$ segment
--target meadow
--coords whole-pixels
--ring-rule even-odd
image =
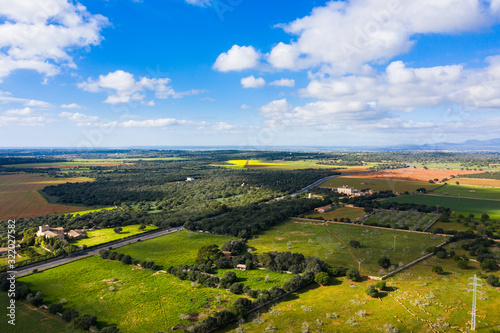
[[[34,174],[14,174],[12,175],[0,175],[0,220],[24,217],[32,217],[50,214],[64,213],[77,211],[81,211],[84,207],[78,206],[73,206],[49,203],[38,191],[47,186],[68,183],[92,181],[92,179],[84,177],[74,178],[55,178],[45,177]]]
[[[389,272],[378,267],[378,260],[385,254],[397,268],[401,263],[406,264],[426,254],[425,249],[443,243],[448,237],[374,228],[357,225],[330,223],[326,226],[303,223],[297,223],[290,220],[268,230],[261,235],[256,236],[248,240],[247,245],[258,253],[273,251],[302,253],[306,256],[316,257],[325,261],[334,267],[342,266],[350,268],[358,268],[359,261],[362,261],[361,270],[363,274],[380,276]],[[360,242],[361,248],[353,248],[348,244],[352,239]],[[393,251],[394,243],[394,236],[396,236],[396,252]]]
[[[487,199],[495,199],[499,201],[498,204],[500,207],[500,188],[489,187],[471,186],[448,184],[434,191],[433,194],[454,197],[470,198]]]
[[[60,317],[54,316],[25,304],[26,303],[16,302],[16,316],[15,327],[7,323],[8,317],[4,316],[0,322],[0,332],[49,332],[72,333],[78,333],[82,331],[70,328]],[[9,305],[9,299],[6,293],[0,291],[0,308],[3,310]]]
[[[333,221],[336,217],[337,219],[344,218],[348,218],[351,220],[353,220],[363,215],[364,215],[364,209],[355,207],[342,207],[336,208],[334,207],[332,211],[327,212],[323,213],[317,212],[311,212],[304,215],[305,218],[322,218],[325,220],[331,220]]]
[[[320,187],[333,188],[337,188],[346,185],[355,188],[359,190],[364,189],[371,189],[375,191],[392,190],[392,191],[401,193],[406,191],[413,192],[420,188],[426,188],[428,191],[435,188],[439,185],[432,184],[425,182],[407,181],[384,179],[361,178],[353,177],[335,177],[327,180],[319,185]]]
[[[95,314],[98,319],[98,326],[103,327],[111,325],[117,325],[121,332],[165,332],[177,324],[189,324],[191,320],[180,320],[180,314],[192,315],[192,319],[199,319],[205,315],[223,309],[238,297],[221,289],[201,287],[192,287],[190,282],[180,280],[168,274],[139,268],[141,267],[125,265],[116,261],[104,260],[95,256],[20,278],[19,281],[28,284],[32,290],[41,291],[46,304],[57,302],[64,297],[67,301],[65,307],[75,309],[84,314]]]
[[[263,333],[270,324],[279,332],[302,332],[303,326],[309,326],[309,332],[397,332],[394,328],[401,332],[427,332],[468,331],[472,298],[472,293],[467,291],[470,277],[480,274],[477,263],[471,263],[471,269],[459,269],[453,260],[432,257],[386,280],[390,290],[379,293],[379,298],[371,298],[364,293],[368,285],[373,285],[376,281],[353,282],[345,278],[331,279],[330,285],[320,287],[313,284],[285,298],[279,303],[252,315],[242,327],[248,333]],[[483,278],[482,293],[478,295],[476,331],[481,332],[489,332],[500,325],[500,289],[486,285]],[[441,265],[446,273],[440,276],[431,272],[433,265]],[[234,332],[236,325],[217,332]]]
[[[467,198],[461,198],[433,195],[411,195],[407,196],[403,196],[389,199],[387,200],[391,201],[406,203],[411,203],[422,204],[430,206],[437,206],[450,208],[453,211],[457,211],[469,213],[480,214],[486,213],[492,218],[500,218],[500,205],[498,201]]]
[[[139,230],[140,225],[128,225],[121,227],[122,231],[119,233],[114,232],[114,228],[110,228],[91,230],[87,231],[88,238],[85,238],[71,242],[73,245],[80,246],[84,245],[88,246],[92,246],[128,237],[142,233],[148,231],[158,229],[157,227],[153,226],[146,226],[146,228],[142,230]]]
[[[158,265],[162,265],[165,269],[169,266],[175,266],[183,264],[194,264],[199,248],[205,245],[212,244],[216,244],[220,246],[227,241],[235,237],[230,237],[201,233],[192,233],[188,231],[182,231],[151,239],[143,242],[139,242],[119,248],[119,252],[142,260],[153,261]]]
[[[237,278],[237,282],[243,283],[245,286],[249,286],[253,289],[263,290],[268,289],[274,286],[281,286],[293,276],[289,274],[256,269],[243,271],[235,269],[219,269],[214,272],[215,275],[223,277],[224,273],[228,271],[232,271],[236,274]]]
[[[67,215],[72,215],[72,216],[88,214],[89,213],[98,212],[104,210],[112,210],[116,208],[117,207],[111,206],[113,207],[108,207],[92,209],[83,210],[69,213],[64,214]]]
[[[500,187],[500,180],[496,179],[471,178],[456,178],[450,181],[452,183],[456,181],[457,181],[462,185],[474,186],[491,187]]]

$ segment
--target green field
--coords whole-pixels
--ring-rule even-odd
[[[460,270],[453,260],[433,257],[387,280],[387,285],[394,289],[381,293],[380,298],[371,298],[365,294],[365,289],[376,281],[352,282],[344,278],[332,280],[332,285],[319,287],[315,284],[285,298],[278,304],[272,307],[273,311],[260,311],[260,324],[253,321],[257,314],[253,314],[242,327],[249,333],[261,333],[270,325],[276,327],[278,332],[300,332],[305,322],[309,323],[309,332],[388,332],[384,326],[388,324],[398,328],[399,332],[466,332],[469,325],[472,294],[467,291],[470,277],[478,273],[477,264],[471,263],[477,269]],[[500,303],[499,290],[485,284],[483,279],[482,294],[478,295],[477,306],[478,304],[476,330],[485,333],[500,325]],[[433,264],[442,266],[447,275],[436,275],[431,272]],[[217,332],[234,332],[236,325]],[[327,313],[339,315],[337,319],[327,318]],[[358,325],[353,327],[348,323],[352,317]],[[364,310],[367,315],[363,317],[356,314]]]
[[[388,256],[392,263],[397,267],[400,262],[406,264],[424,255],[426,247],[438,245],[445,241],[446,237],[392,230],[380,229],[360,226],[330,223],[326,226],[287,221],[266,231],[263,235],[256,236],[248,241],[247,245],[260,253],[271,251],[285,251],[296,252],[322,259],[334,267],[340,266],[358,268],[358,261],[362,260],[362,273],[370,275],[382,275],[386,272],[380,269],[377,262],[384,255]],[[351,248],[348,244],[350,240],[356,240],[360,242],[362,248]],[[396,236],[396,252],[393,251],[394,235]]]
[[[458,211],[470,213],[481,214],[486,213],[492,218],[500,218],[500,204],[498,201],[490,200],[485,200],[466,198],[459,198],[442,196],[432,195],[411,195],[407,196],[404,196],[388,199],[390,201],[409,203],[424,204],[430,206],[434,206],[438,205],[441,207],[447,207],[454,211]]]
[[[321,217],[325,220],[331,220],[343,218],[348,218],[352,220],[364,215],[364,208],[346,207],[341,207],[339,208],[335,208],[331,211],[323,213],[315,212],[311,212],[304,215],[304,217],[309,218],[316,218]]]
[[[375,191],[392,190],[392,191],[401,193],[406,191],[413,192],[420,188],[425,188],[429,190],[437,187],[439,185],[432,184],[425,182],[403,181],[393,180],[364,178],[344,177],[338,177],[334,178],[331,178],[319,185],[320,187],[337,188],[346,185],[359,190],[364,189],[371,189]]]
[[[377,163],[370,163],[365,166],[354,166],[332,165],[319,164],[315,162],[309,161],[275,161],[253,160],[230,160],[226,162],[228,164],[218,164],[212,166],[217,166],[234,169],[249,168],[260,168],[284,170],[303,169],[311,168],[334,169],[352,170],[353,172],[364,171],[369,167],[375,166]]]
[[[0,304],[2,320],[0,320],[0,332],[17,332],[21,333],[26,332],[49,332],[72,333],[78,333],[83,331],[72,329],[61,318],[27,305],[19,301],[16,301],[16,317],[15,326],[8,324],[7,320],[11,320],[6,315],[6,308],[9,304],[9,299],[7,293],[0,292]]]
[[[73,212],[64,214],[65,215],[70,215],[74,216],[79,215],[83,215],[89,213],[98,212],[104,210],[112,210],[116,208],[116,207],[112,206],[114,207],[108,207],[93,209],[84,210],[80,211]]]
[[[87,231],[88,238],[85,238],[72,242],[73,245],[80,246],[85,245],[92,246],[128,237],[148,231],[158,229],[157,227],[153,226],[148,226],[143,230],[138,229],[140,225],[130,225],[122,227],[122,232],[118,233],[114,232],[113,228],[98,229],[94,230]]]
[[[384,226],[389,225],[393,228],[397,226],[399,228],[407,226],[411,230],[415,230],[419,228],[423,230],[425,226],[433,220],[437,218],[440,215],[420,213],[417,211],[402,211],[384,210],[380,210],[371,215],[367,218],[362,218],[361,221],[365,224],[376,223],[379,225]]]
[[[100,327],[112,325],[117,325],[121,332],[166,332],[172,327],[180,323],[189,324],[187,320],[183,321],[179,319],[179,314],[211,313],[231,304],[227,301],[232,301],[238,297],[223,290],[203,287],[192,287],[189,281],[182,281],[168,274],[141,269],[136,266],[125,265],[119,262],[107,260],[94,256],[18,279],[27,284],[34,290],[42,292],[45,303],[59,302],[63,297],[67,300],[66,308],[73,308],[85,314],[96,314]],[[215,301],[216,296],[220,296],[221,304]]]
[[[500,207],[500,188],[488,187],[473,186],[469,186],[449,184],[440,188],[433,192],[433,194],[454,197],[469,198],[488,199],[494,199],[498,200],[498,204]]]
[[[235,269],[218,269],[214,274],[219,276],[223,276],[226,271],[233,271],[238,278],[237,282],[243,283],[245,286],[249,286],[253,289],[260,289],[258,290],[268,289],[273,286],[281,286],[293,276],[289,274],[256,269],[243,271]]]
[[[118,252],[130,255],[134,258],[139,258],[142,260],[153,261],[158,265],[162,265],[165,269],[169,266],[175,266],[183,264],[194,264],[199,248],[205,245],[212,244],[216,244],[220,246],[225,242],[234,238],[230,237],[200,233],[193,233],[186,231],[182,231],[151,239],[143,242],[139,242],[119,248]]]

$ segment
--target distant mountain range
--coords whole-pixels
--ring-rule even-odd
[[[462,143],[451,143],[445,142],[432,144],[416,145],[402,145],[394,147],[388,147],[389,150],[406,151],[449,151],[472,152],[500,152],[500,138],[491,139],[482,141],[478,140],[468,140]]]

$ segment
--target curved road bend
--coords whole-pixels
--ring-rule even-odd
[[[147,240],[182,230],[185,229],[182,227],[175,227],[177,228],[172,228],[158,231],[153,233],[136,235],[126,238],[119,242],[112,244],[104,244],[97,246],[82,253],[79,253],[69,256],[53,261],[45,263],[40,263],[39,265],[31,266],[31,265],[27,268],[19,267],[21,268],[14,270],[16,271],[15,275],[20,276],[31,273],[34,269],[38,269],[39,271],[51,268],[65,264],[74,261],[82,259],[87,257],[92,256],[97,254],[99,250],[109,248],[110,246],[114,249],[136,242],[139,239],[143,240]]]

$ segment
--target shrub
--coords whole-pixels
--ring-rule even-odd
[[[349,243],[350,246],[354,248],[359,248],[360,246],[360,242],[355,240],[351,240]]]
[[[380,267],[381,265],[381,267],[386,269],[390,267],[391,265],[390,259],[384,256],[380,260],[379,258],[378,264]]]
[[[468,268],[468,262],[466,260],[460,259],[459,261],[458,259],[457,266],[460,268],[464,269]]]
[[[120,332],[117,328],[116,326],[109,326],[104,328],[99,332],[102,333],[120,333]]]
[[[438,274],[443,274],[444,271],[442,267],[437,265],[435,265],[434,267],[433,265],[432,272]]]
[[[234,283],[230,286],[229,290],[231,293],[236,294],[242,294],[243,292],[243,284],[239,283]]]
[[[374,285],[370,285],[365,291],[366,294],[372,297],[376,297],[378,296],[378,292]]]
[[[121,258],[121,262],[124,264],[127,264],[128,265],[132,263],[132,257],[129,255],[125,255]]]
[[[48,310],[51,314],[55,314],[62,311],[63,304],[59,303],[53,303],[48,306]]]
[[[358,281],[360,279],[360,275],[358,270],[354,268],[351,269],[346,272],[346,277],[351,280],[354,281]]]
[[[245,298],[238,298],[233,304],[231,307],[231,312],[233,312],[237,317],[242,318],[246,316],[247,311],[251,308],[252,304],[252,303],[249,299]]]
[[[500,286],[500,283],[499,278],[492,274],[490,274],[487,279],[487,283],[492,286],[496,287]]]
[[[86,315],[82,315],[74,319],[73,322],[74,326],[81,329],[85,330],[89,330],[92,326],[96,326],[97,324],[97,319],[95,315],[92,315],[88,314]]]
[[[385,290],[386,286],[386,281],[382,280],[380,280],[376,282],[375,287],[376,288],[380,290]]]
[[[486,259],[482,262],[481,262],[480,266],[482,270],[494,270],[498,267],[495,259]]]
[[[327,273],[325,272],[320,272],[315,275],[314,281],[319,284],[322,285],[327,285],[329,281],[329,277]]]
[[[67,322],[71,322],[72,321],[79,316],[79,312],[73,309],[66,309],[62,314],[62,319]]]

